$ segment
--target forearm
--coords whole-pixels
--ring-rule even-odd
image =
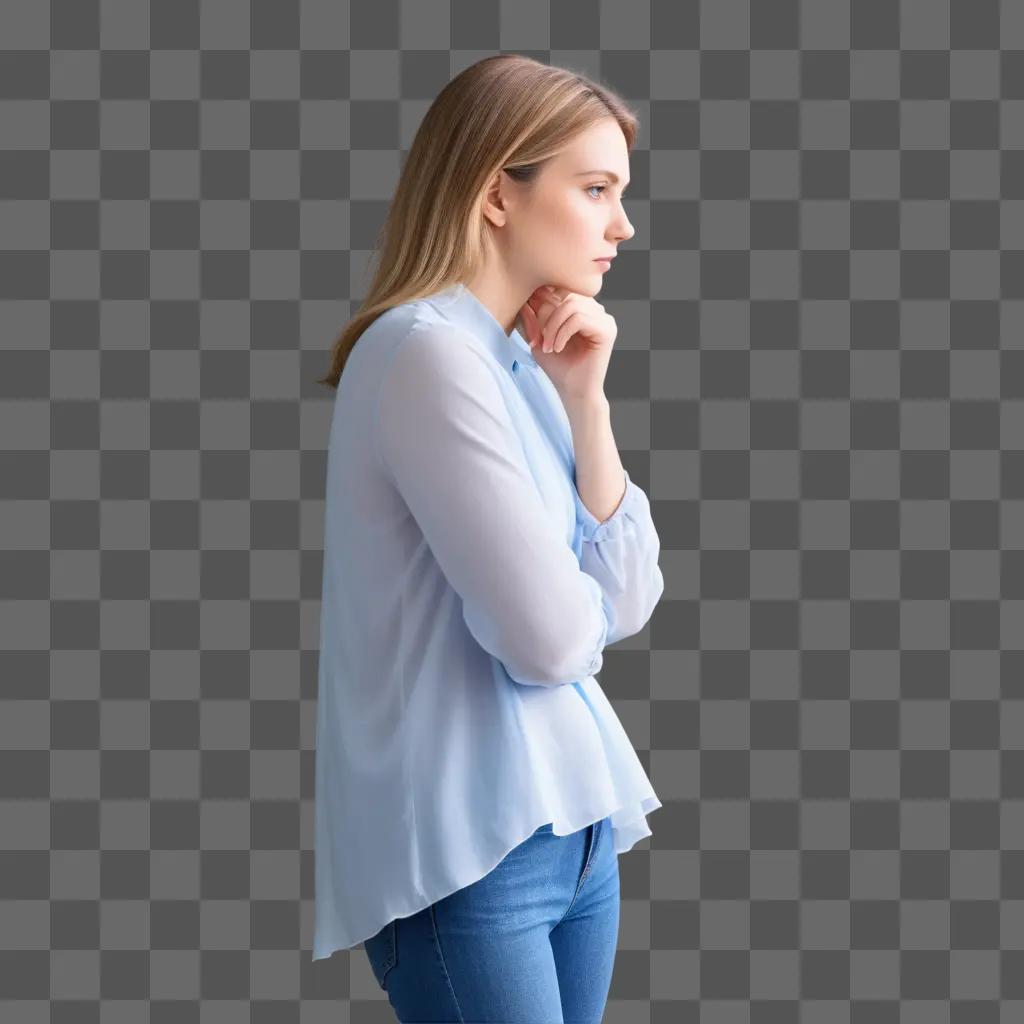
[[[589,399],[564,402],[572,432],[575,461],[575,484],[581,500],[588,510],[602,523],[615,512],[624,496],[626,487],[625,473],[612,432],[610,414],[610,405],[606,397],[602,394]]]

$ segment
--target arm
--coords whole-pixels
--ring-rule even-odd
[[[608,626],[599,582],[582,571],[575,555],[555,526],[539,495],[496,379],[484,356],[458,331],[418,327],[398,344],[384,375],[377,407],[376,433],[381,464],[405,501],[447,580],[462,599],[464,621],[476,641],[503,664],[511,679],[527,685],[562,685],[599,672]]]
[[[575,489],[578,528],[581,532],[580,567],[599,582],[609,627],[605,643],[612,643],[639,632],[649,620],[664,590],[664,580],[658,564],[660,543],[645,492],[632,481],[622,465],[611,428],[609,403],[603,394],[592,399],[566,403],[566,411],[572,432],[575,467]]]

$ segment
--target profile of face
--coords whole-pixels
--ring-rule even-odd
[[[620,243],[635,233],[622,205],[623,192],[630,182],[627,145],[619,124],[610,117],[590,127],[544,164],[536,180],[527,187],[501,172],[485,200],[484,214],[498,230],[492,233],[507,274],[530,292],[546,283],[591,297],[600,291],[608,265],[595,260],[615,255]]]

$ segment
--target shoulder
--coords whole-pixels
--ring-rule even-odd
[[[430,311],[415,316],[393,340],[385,371],[385,381],[416,380],[422,385],[449,389],[483,381],[496,380],[493,361],[481,343],[465,327],[445,320]]]

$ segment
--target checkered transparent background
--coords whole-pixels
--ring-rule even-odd
[[[665,805],[650,817],[654,836],[623,857],[620,945],[605,1021],[686,1024],[984,1024],[1024,1020],[1024,3],[1019,0],[712,0],[705,2],[244,2],[237,0],[5,0],[0,6],[0,1003],[5,1023],[387,1021],[393,1018],[360,949],[311,962],[313,761],[326,437],[334,392],[314,382],[328,370],[328,348],[361,295],[375,238],[416,127],[437,91],[463,67],[495,51],[520,52],[600,77],[642,114],[626,206],[636,230],[598,296],[620,323],[607,389],[624,464],[653,500],[667,589],[647,629],[607,651],[602,679]]]

